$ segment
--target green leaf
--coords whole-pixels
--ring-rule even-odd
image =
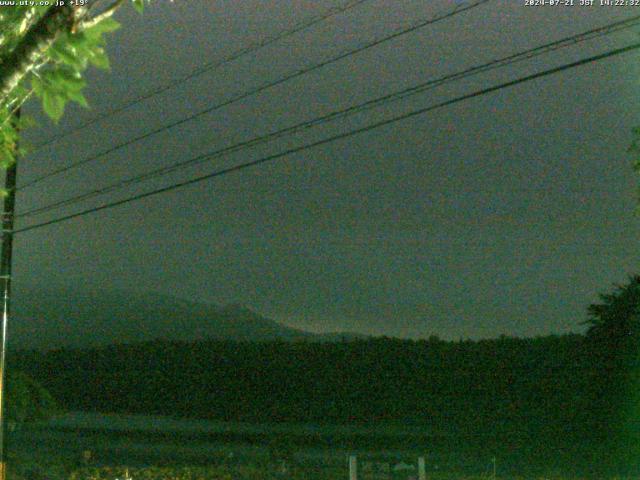
[[[93,55],[96,50],[101,48],[106,43],[100,38],[93,38],[82,33],[80,33],[73,36],[68,44],[73,50],[74,54],[82,58],[86,61]]]
[[[98,68],[106,70],[110,70],[110,65],[108,57],[105,52],[103,48],[99,47],[94,49],[91,56],[89,58],[89,62]]]
[[[74,91],[70,92],[68,92],[68,98],[74,101],[79,104],[83,107],[85,108],[89,108],[88,102],[82,93]]]
[[[23,113],[20,118],[17,124],[18,131],[22,131],[35,126],[37,125],[37,123],[34,118],[30,116]],[[21,144],[24,144],[24,139],[21,139]]]
[[[15,163],[15,157],[9,154],[3,154],[5,155],[0,154],[0,169],[6,169],[8,168]]]
[[[144,0],[132,0],[133,5],[136,10],[140,13],[142,14],[144,10]]]
[[[54,72],[54,78],[56,82],[66,90],[70,92],[78,92],[86,86],[86,82],[82,78],[79,72],[65,69],[61,69]]]
[[[49,50],[50,57],[55,60],[57,60],[74,68],[77,70],[83,70],[86,66],[87,61],[85,56],[79,56],[77,51],[70,49],[68,44],[57,41]]]
[[[0,168],[5,168],[10,165],[13,160],[13,156],[11,152],[6,149],[2,148],[0,148]]]
[[[94,40],[101,40],[103,34],[108,33],[115,31],[120,28],[121,24],[112,18],[109,17],[90,27],[83,30],[83,33],[88,37]]]
[[[31,84],[34,92],[38,97],[42,97],[43,92],[44,90],[44,86],[42,81],[38,76],[34,75],[32,75],[31,80]]]
[[[64,112],[65,104],[65,98],[60,95],[50,91],[51,90],[45,90],[42,98],[43,104],[43,108],[45,112],[50,118],[56,122],[61,118]]]

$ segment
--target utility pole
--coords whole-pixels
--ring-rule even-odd
[[[7,327],[10,311],[11,278],[12,266],[12,248],[14,228],[14,221],[16,186],[17,166],[18,156],[16,143],[14,154],[14,162],[6,169],[5,180],[6,195],[4,199],[4,206],[2,216],[2,242],[0,254],[0,287],[2,291],[2,315],[0,331],[0,480],[6,480],[5,423],[6,390],[5,385],[6,376],[5,374]],[[17,109],[12,120],[16,125],[20,118],[20,109]]]

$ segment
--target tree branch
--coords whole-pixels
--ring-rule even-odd
[[[72,5],[51,6],[44,16],[30,28],[18,44],[5,58],[1,59],[0,70],[0,105],[5,104],[12,91],[31,70],[46,51],[55,41],[62,31],[70,31],[82,12]]]
[[[93,17],[82,22],[81,27],[82,29],[91,27],[95,25],[103,20],[112,16],[116,11],[124,2],[124,0],[117,0],[114,2],[101,13]]]

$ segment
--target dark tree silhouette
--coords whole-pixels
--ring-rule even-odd
[[[617,285],[612,293],[600,295],[601,303],[591,305],[588,310],[589,316],[585,323],[589,326],[586,337],[587,354],[590,359],[587,373],[588,401],[586,407],[591,415],[591,421],[586,423],[598,444],[601,455],[599,462],[603,463],[608,470],[620,471],[628,465],[635,464],[640,453],[638,446],[639,432],[637,428],[640,411],[640,275],[633,275],[625,285]]]
[[[593,304],[588,308],[589,318],[585,323],[589,326],[587,336],[605,346],[618,349],[624,349],[624,352],[617,351],[616,353],[629,353],[629,348],[634,349],[640,334],[640,275],[635,275],[630,277],[628,285],[618,285],[613,293],[600,295],[602,303],[598,304]]]

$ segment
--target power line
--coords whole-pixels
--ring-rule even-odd
[[[95,207],[15,230],[16,234],[36,229],[118,206],[214,178],[272,161],[293,154],[366,132],[438,109],[522,83],[547,76],[580,66],[639,49],[640,43],[630,45],[540,72],[536,73],[457,97],[443,102],[419,109],[362,127],[328,137],[324,139],[293,148],[252,161],[230,167],[167,186]]]
[[[318,125],[374,108],[386,103],[400,100],[429,90],[450,82],[533,58],[540,55],[575,45],[575,44],[633,27],[640,24],[640,15],[602,26],[568,37],[498,59],[429,81],[355,105],[288,127],[261,136],[210,152],[167,166],[159,168],[86,192],[40,207],[35,208],[20,214],[16,217],[23,218],[44,213],[48,211],[112,192],[154,178],[166,175],[187,166],[197,164],[267,142],[280,137],[302,131]]]
[[[36,146],[35,150],[56,142],[61,139],[74,134],[83,129],[99,121],[127,110],[133,106],[155,96],[163,93],[205,73],[237,60],[244,56],[257,51],[281,40],[310,28],[334,16],[352,9],[370,0],[356,0],[349,2],[342,6],[329,9],[323,14],[312,17],[289,29],[284,30],[240,49],[216,61],[206,63],[184,76],[142,94],[132,99],[120,106],[107,111],[82,124],[75,127],[62,134],[56,135]]]
[[[17,188],[21,190],[30,187],[42,181],[98,159],[113,152],[162,132],[176,127],[219,109],[237,102],[298,77],[319,69],[374,47],[391,40],[472,9],[492,0],[477,0],[463,7],[458,6],[452,11],[413,24],[409,27],[396,31],[383,37],[299,70],[273,81],[235,96],[229,99],[159,128],[118,144],[110,148],[84,159],[54,170],[28,182]]]

